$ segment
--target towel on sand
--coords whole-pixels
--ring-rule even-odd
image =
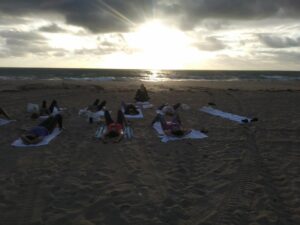
[[[79,116],[86,117],[88,118],[86,119],[93,118],[93,120],[97,122],[101,120],[101,117],[105,116],[104,115],[104,111],[102,110],[95,112],[91,112],[89,109],[88,111],[88,107],[85,108],[80,110],[79,111]]]
[[[50,142],[52,140],[62,132],[59,128],[55,128],[51,134],[44,137],[42,141],[36,144],[32,144],[28,145],[24,144],[22,140],[21,139],[21,138],[18,139],[12,143],[12,146],[19,147],[36,147],[46,145],[48,145]]]
[[[134,115],[125,114],[125,110],[126,109],[122,108],[122,112],[124,113],[125,118],[130,119],[142,119],[144,117],[143,114],[142,110],[141,109],[137,107],[137,109],[139,113],[140,114]]]
[[[200,111],[205,112],[212,115],[217,116],[233,121],[243,124],[244,123],[251,122],[251,119],[246,117],[237,115],[231,113],[220,111],[222,110],[214,109],[215,108],[205,106],[205,107],[200,108]]]
[[[107,128],[106,124],[101,124],[97,130],[95,136],[96,138],[100,138],[106,133],[107,129]],[[133,128],[132,130],[131,126],[125,126],[124,131],[124,135],[126,139],[130,139],[133,138]]]
[[[155,129],[158,134],[158,135],[161,139],[161,141],[165,143],[169,141],[172,141],[186,139],[202,139],[208,137],[207,135],[199,131],[195,130],[193,130],[188,134],[182,137],[175,137],[167,136],[164,132],[161,126],[160,122],[157,122],[153,124],[153,128]]]
[[[0,117],[0,126],[2,126],[10,123],[16,121],[14,120],[1,119]]]
[[[153,103],[152,105],[151,103],[147,101],[145,102],[138,102],[134,103],[138,106],[139,106],[144,109],[148,109],[153,107]]]

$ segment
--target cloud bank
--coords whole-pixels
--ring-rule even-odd
[[[152,19],[159,19],[193,37],[192,45],[199,51],[210,52],[215,55],[215,59],[222,58],[244,58],[258,64],[263,64],[262,59],[266,59],[274,64],[283,61],[287,63],[296,62],[299,58],[300,50],[300,38],[298,34],[300,27],[300,0],[294,0],[160,0],[50,0],[0,0],[0,58],[17,57],[26,57],[30,55],[61,57],[72,54],[76,56],[87,55],[100,56],[120,52],[130,54],[136,50],[127,47],[125,39],[119,38],[105,39],[106,35],[111,34],[121,37],[122,35],[132,31],[141,24]],[[50,45],[49,40],[56,34],[67,34],[95,38],[94,48],[85,46],[71,50],[64,49]],[[67,26],[76,27],[81,32],[75,32]],[[299,68],[294,63],[292,68]]]

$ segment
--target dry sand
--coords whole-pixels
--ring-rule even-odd
[[[191,106],[191,110],[179,112],[185,125],[199,130],[204,129],[208,130],[209,138],[201,140],[187,140],[162,144],[149,124],[155,114],[154,109],[144,110],[145,119],[133,122],[135,139],[117,144],[104,144],[93,138],[97,124],[90,124],[78,116],[78,110],[92,102],[95,98],[106,99],[114,117],[121,100],[132,101],[138,82],[105,82],[107,83],[46,81],[0,81],[0,105],[19,121],[0,127],[0,224],[7,225],[66,225],[70,224],[79,225],[161,225],[165,224],[196,225],[222,224],[251,225],[295,225],[300,224],[300,112],[300,83],[258,82],[195,82],[145,83],[150,92],[151,100],[156,106],[164,102],[174,103],[183,102]],[[69,108],[64,114],[64,125],[66,130],[46,147],[22,149],[9,146],[23,131],[19,128],[37,124],[26,113],[26,103],[31,102],[40,103],[44,99],[49,100],[56,99],[61,106]],[[198,108],[207,104],[213,101],[219,109],[250,117],[258,117],[259,121],[253,124],[241,125],[200,112]]]

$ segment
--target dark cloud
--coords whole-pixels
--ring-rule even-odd
[[[203,41],[199,41],[201,42],[195,44],[196,47],[201,50],[208,51],[216,51],[221,50],[226,48],[226,46],[222,41],[215,37],[206,37]]]
[[[259,62],[262,62],[267,63],[267,62],[275,64],[276,66],[280,66],[287,69],[299,68],[300,54],[300,52],[287,50],[283,49],[275,49],[273,50],[269,50],[257,51],[256,50],[254,59]]]
[[[19,0],[15,1],[5,0],[1,0],[0,5],[0,12],[11,15],[17,15],[15,16],[33,14],[46,17],[49,14],[54,13],[63,15],[67,23],[83,27],[95,33],[102,33],[118,31],[126,31],[136,23],[141,22],[152,15],[152,1],[146,0],[133,0],[129,1],[113,0],[108,1],[96,0],[54,0],[50,1],[46,0],[25,0],[27,1]]]
[[[202,19],[241,20],[263,19],[275,17],[288,18],[300,18],[300,0],[255,0],[251,1],[247,0],[132,0],[128,1],[120,0],[25,0],[0,0],[0,13],[18,17],[25,16],[35,16],[46,17],[51,14],[57,14],[62,15],[67,23],[83,27],[95,33],[120,32],[129,30],[134,24],[138,24],[154,16],[162,16],[170,19],[173,24],[178,24],[185,29],[191,29],[198,25]]]
[[[59,33],[66,32],[66,30],[57,25],[58,24],[53,23],[47,26],[43,26],[39,28],[39,31],[53,33]]]
[[[256,20],[270,18],[300,18],[300,1],[296,0],[255,0],[251,1],[247,0],[183,0],[181,1],[165,1],[161,1],[159,5],[163,9],[162,16],[169,17],[180,25],[182,29],[187,30],[197,26],[203,19],[222,19],[223,21],[230,20]]]
[[[0,26],[9,26],[14,25],[25,24],[29,22],[27,19],[19,17],[12,16],[8,15],[0,14]]]
[[[2,52],[4,52],[6,57],[20,57],[28,55],[47,55],[52,52],[60,52],[63,50],[59,49],[54,49],[49,47],[47,43],[47,39],[37,33],[33,32],[26,32],[15,30],[11,30],[7,31],[0,31],[0,38],[4,39],[4,43],[3,47]]]
[[[299,67],[300,57],[300,52],[290,51],[285,51],[281,52],[277,52],[275,55],[276,58],[278,62],[284,62],[292,63],[296,64],[294,65]]]
[[[274,48],[287,48],[296,47],[300,47],[300,38],[282,37],[277,36],[273,35],[265,34],[259,34],[258,37],[262,43],[269,47]]]

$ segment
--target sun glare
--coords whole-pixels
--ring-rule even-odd
[[[174,28],[165,25],[158,21],[151,21],[141,26],[134,32],[130,34],[127,41],[128,41],[129,46],[137,51],[140,58],[144,63],[146,68],[153,69],[166,69],[170,68],[179,69],[183,67],[183,56],[186,55],[189,45],[189,40],[187,36],[182,32]]]

